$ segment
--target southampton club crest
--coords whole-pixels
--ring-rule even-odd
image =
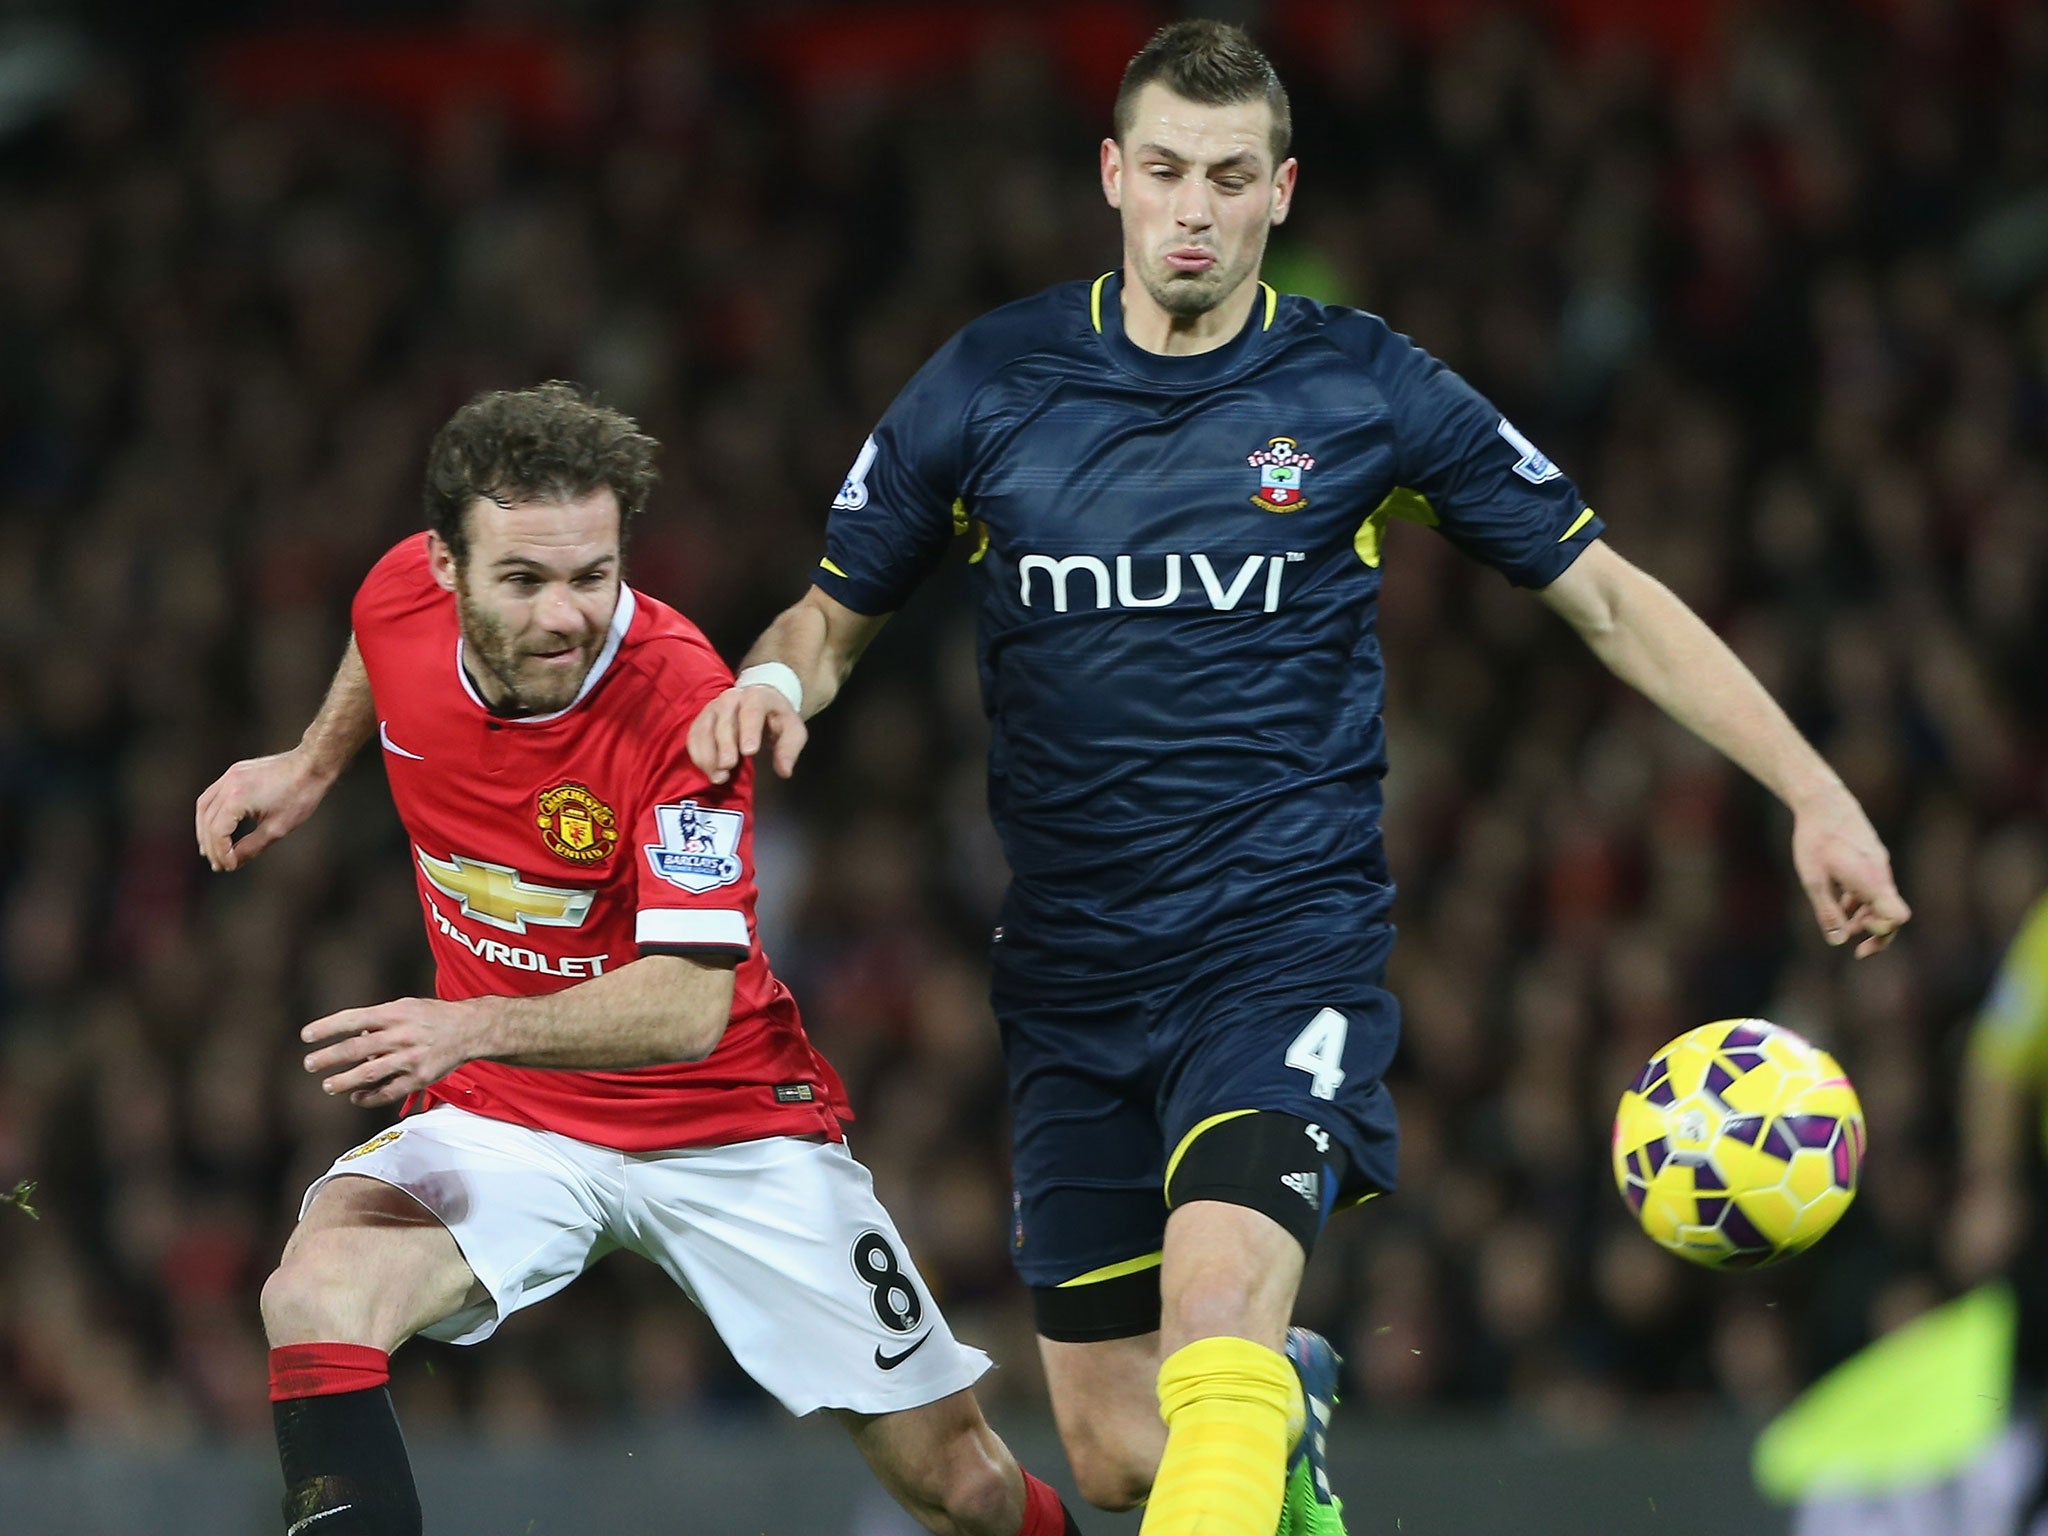
[[[601,862],[611,854],[619,838],[614,811],[581,783],[564,782],[542,792],[536,799],[536,826],[548,851],[574,864],[587,866]]]
[[[1301,452],[1295,439],[1277,436],[1269,440],[1268,446],[1248,456],[1248,464],[1260,471],[1260,489],[1249,498],[1257,506],[1271,513],[1292,513],[1309,505],[1301,486],[1306,472],[1314,467],[1315,457]]]
[[[744,822],[742,812],[702,808],[694,800],[656,806],[656,823],[660,842],[645,847],[654,874],[672,884],[697,895],[738,881],[742,872],[738,849]]]

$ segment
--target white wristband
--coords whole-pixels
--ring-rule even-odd
[[[765,686],[780,692],[801,716],[803,701],[803,689],[801,681],[795,670],[783,662],[767,662],[748,666],[739,673],[735,681],[735,687]]]

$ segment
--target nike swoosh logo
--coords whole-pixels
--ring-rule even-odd
[[[379,721],[379,738],[384,749],[397,756],[413,760],[424,760],[423,755],[409,751],[395,744],[390,736],[387,722]],[[286,1536],[292,1536],[289,1531]]]
[[[333,1515],[349,1511],[356,1506],[350,1505],[341,1505],[320,1512],[296,1522],[287,1529],[286,1536],[296,1536],[319,1521]]]
[[[880,1369],[886,1371],[894,1369],[918,1351],[931,1335],[931,1329],[899,1353],[892,1355],[885,1354],[878,1346],[874,1354],[874,1363]]]

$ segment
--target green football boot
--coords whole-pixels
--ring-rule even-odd
[[[1300,1377],[1306,1414],[1303,1432],[1289,1463],[1286,1495],[1277,1536],[1346,1536],[1342,1515],[1342,1503],[1331,1491],[1327,1469],[1327,1432],[1338,1398],[1338,1375],[1341,1361],[1327,1340],[1311,1330],[1295,1326],[1288,1331],[1285,1353]]]

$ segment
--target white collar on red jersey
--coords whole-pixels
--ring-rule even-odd
[[[605,644],[583,681],[575,698],[563,709],[544,715],[510,717],[522,723],[542,723],[558,719],[577,708],[593,691],[617,655],[636,612],[637,600],[632,589],[622,583]],[[458,634],[456,661],[458,678],[470,698],[481,708],[489,711],[490,707],[477,690],[464,665],[464,643]]]

